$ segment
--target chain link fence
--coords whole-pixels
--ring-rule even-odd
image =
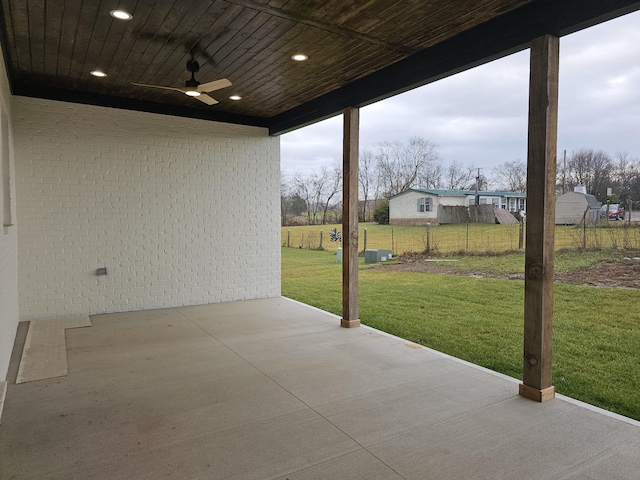
[[[359,229],[359,252],[368,249],[390,249],[397,255],[406,252],[453,253],[478,253],[491,252],[496,253],[523,250],[526,236],[526,223],[507,225],[470,223],[465,224],[430,226],[421,227],[362,224]],[[605,220],[578,226],[556,226],[555,245],[556,249],[586,249],[617,248],[628,250],[640,250],[640,222],[616,221]],[[342,246],[341,225],[325,225],[321,226],[282,227],[282,243],[284,247],[333,251]]]

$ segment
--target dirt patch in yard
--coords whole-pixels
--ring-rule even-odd
[[[415,252],[407,252],[395,257],[394,259],[396,263],[388,264],[382,264],[376,265],[375,269],[383,269],[386,271],[421,272],[439,274],[461,274],[452,266],[453,260],[432,258]]]
[[[585,285],[590,285],[598,287],[611,287],[640,289],[640,258],[637,254],[632,257],[623,257],[615,261],[601,261],[589,267],[564,273],[556,273],[554,277],[556,282]]]
[[[555,282],[580,285],[587,285],[599,287],[624,288],[640,289],[640,252],[632,252],[613,260],[602,260],[588,267],[573,270],[569,272],[555,272]],[[490,274],[480,271],[467,271],[460,269],[453,259],[427,257],[419,253],[405,253],[395,258],[396,262],[392,264],[380,264],[373,268],[389,271],[412,272],[422,272],[436,274],[448,274],[474,277],[479,278],[497,278],[519,280],[524,280],[524,272],[517,272],[502,274]]]

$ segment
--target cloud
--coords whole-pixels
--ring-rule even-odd
[[[290,173],[300,172],[302,174],[307,175],[315,170],[319,170],[320,166],[329,165],[342,158],[342,116],[338,116],[281,136],[281,168]]]
[[[633,156],[640,157],[640,138],[637,133],[640,122],[640,11],[577,33],[562,39],[561,46],[558,143],[559,149],[576,150],[580,148],[602,149],[612,154],[618,151],[627,151]]]
[[[514,159],[526,159],[529,67],[529,51],[523,51],[363,108],[361,112],[360,131],[361,149],[370,148],[382,141],[406,143],[411,137],[424,137],[436,143],[444,161],[457,161],[488,169]],[[640,11],[562,38],[560,48],[558,151],[585,148],[601,149],[611,153],[625,151],[640,158],[640,136],[637,132],[640,124]],[[282,136],[282,168],[291,171],[311,171],[342,157],[342,118],[336,117]]]

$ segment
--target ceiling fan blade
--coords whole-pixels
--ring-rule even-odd
[[[197,88],[198,91],[203,92],[210,92],[231,86],[232,84],[228,79],[224,78],[225,79],[221,79],[199,85]]]
[[[213,105],[219,103],[218,101],[206,94],[201,94],[201,95],[193,97],[192,98],[199,100],[208,105]]]
[[[145,84],[132,82],[131,81],[132,85],[145,87],[149,87],[163,89],[168,90],[179,91],[184,93],[184,90],[180,88],[175,87],[161,86],[157,85]]]

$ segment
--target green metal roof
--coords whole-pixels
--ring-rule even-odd
[[[409,192],[413,192],[422,193],[435,196],[463,196],[476,195],[475,190],[451,190],[431,189],[411,188],[389,197],[389,199],[403,195]],[[482,197],[499,197],[522,198],[526,198],[526,193],[522,192],[486,191],[480,191],[476,193]]]

